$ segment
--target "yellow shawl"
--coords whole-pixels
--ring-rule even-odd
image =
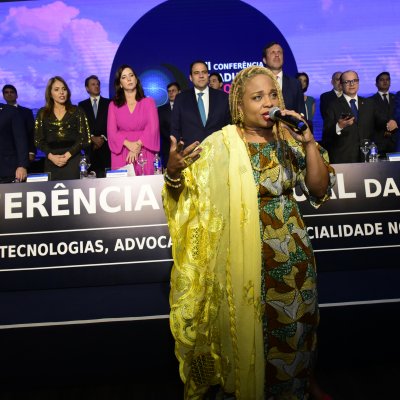
[[[180,364],[180,374],[185,386],[185,399],[202,399],[209,386],[220,384],[225,392],[234,392],[238,400],[262,400],[264,396],[264,350],[262,326],[261,284],[261,246],[257,192],[246,148],[234,125],[229,125],[207,138],[201,145],[203,149],[200,159],[184,171],[185,187],[177,203],[172,199],[167,188],[163,188],[163,201],[172,240],[174,265],[171,273],[170,314],[170,326],[176,342],[175,352]]]

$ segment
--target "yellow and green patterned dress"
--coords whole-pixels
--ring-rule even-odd
[[[262,243],[262,297],[265,308],[263,323],[265,354],[266,358],[265,371],[266,398],[283,399],[307,399],[307,387],[308,377],[315,357],[316,341],[316,330],[319,318],[317,297],[315,261],[311,244],[297,203],[293,196],[294,187],[299,184],[312,204],[316,207],[328,198],[318,199],[308,196],[308,191],[304,183],[305,171],[305,156],[302,145],[289,138],[285,144],[286,148],[279,148],[276,142],[268,143],[249,143],[249,149],[254,179],[258,187],[258,198],[260,214],[260,231]],[[320,148],[321,155],[326,159],[326,151]],[[333,182],[333,169],[329,167],[331,176]]]

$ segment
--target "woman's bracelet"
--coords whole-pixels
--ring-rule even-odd
[[[165,184],[169,187],[173,188],[177,188],[175,189],[182,187],[182,183],[181,182],[177,184],[178,185],[173,184],[167,180],[165,180]]]
[[[173,188],[177,189],[182,187],[182,181],[183,175],[181,174],[178,179],[177,177],[176,179],[172,178],[165,172],[164,175],[164,180],[167,186]]]
[[[166,182],[169,181],[171,183],[176,183],[181,182],[182,178],[182,174],[180,174],[179,178],[177,178],[175,179],[170,177],[167,173],[166,171],[164,174],[164,178]]]

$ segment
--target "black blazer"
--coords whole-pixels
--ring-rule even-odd
[[[25,128],[28,138],[28,144],[29,152],[32,153],[36,154],[36,148],[34,142],[34,127],[35,125],[33,113],[31,109],[18,105],[16,108],[22,117],[24,122]]]
[[[327,110],[330,103],[337,98],[336,92],[332,89],[331,91],[322,93],[320,96],[320,112],[322,119],[325,119],[327,114]]]
[[[96,136],[103,136],[107,139],[107,129],[108,107],[111,100],[100,96],[98,106],[97,117],[95,118],[90,97],[83,101],[79,102],[79,106],[84,110],[87,118],[91,135]],[[95,171],[98,177],[105,177],[105,168],[110,168],[111,164],[111,155],[107,141],[106,140],[100,149],[94,149],[93,145],[91,145],[89,150],[90,170]]]
[[[0,104],[0,160],[0,178],[9,178],[13,180],[15,176],[15,172],[18,167],[23,167],[27,168],[29,164],[28,153],[28,140],[23,121],[16,107],[3,104]]]
[[[203,126],[198,108],[194,87],[182,92],[176,96],[172,112],[171,127],[171,132],[178,140],[182,137],[186,146],[196,141],[202,141],[212,133],[221,129],[222,127],[231,123],[231,118],[229,108],[228,96],[225,92],[215,89],[209,88],[209,111],[207,121],[205,126]]]
[[[377,144],[379,153],[381,156],[387,153],[396,151],[396,143],[398,132],[398,130],[396,130],[389,135],[385,136],[386,129],[386,125],[389,120],[394,119],[395,101],[395,95],[389,92],[389,105],[386,104],[379,93],[377,93],[370,97],[373,101],[375,113],[375,127],[373,137],[374,142]]]
[[[108,107],[111,99],[105,98],[100,96],[98,107],[97,117],[95,118],[90,98],[80,102],[78,104],[85,112],[89,125],[91,135],[98,136],[105,135],[103,136],[107,137],[107,127]]]
[[[324,125],[322,139],[324,147],[328,150],[330,161],[332,163],[351,163],[363,161],[363,155],[360,150],[360,145],[361,139],[365,138],[372,139],[375,118],[374,113],[374,108],[372,100],[358,96],[358,121],[352,125],[342,130],[340,136],[336,132],[336,125],[342,113],[351,113],[351,109],[344,96],[342,96],[332,101],[329,106],[327,111],[327,115],[324,121]]]
[[[171,124],[171,120],[172,112],[169,100],[167,103],[163,105],[158,107],[158,112],[160,131],[160,150],[163,167],[165,168],[168,161],[169,152],[170,146]]]
[[[293,110],[306,116],[304,97],[299,81],[295,78],[289,76],[283,73],[282,80],[282,92],[285,104],[285,108],[289,110]]]

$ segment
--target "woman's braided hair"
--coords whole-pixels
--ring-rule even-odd
[[[282,92],[274,74],[270,69],[258,66],[251,66],[240,71],[235,77],[230,88],[229,99],[229,103],[232,122],[240,127],[243,127],[244,116],[240,106],[242,102],[245,89],[247,82],[255,76],[261,74],[269,76],[272,80],[275,87],[278,93],[279,108],[284,109],[285,107]],[[283,145],[285,141],[284,137],[285,137],[282,125],[277,121],[273,127],[273,131],[275,139],[278,142],[278,146],[286,153],[284,150],[287,147]],[[286,161],[286,154],[284,154],[284,160]]]

